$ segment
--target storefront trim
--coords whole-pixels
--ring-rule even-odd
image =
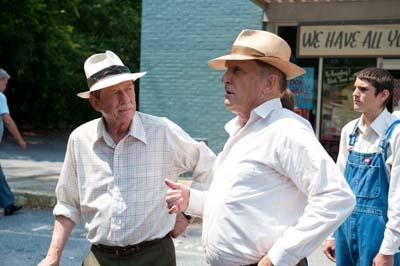
[[[318,139],[319,139],[321,127],[321,123],[322,105],[322,83],[323,63],[323,58],[321,57],[319,58],[318,73],[318,77],[317,96],[317,104],[316,117],[316,121],[315,132]]]
[[[297,34],[297,44],[296,54],[298,58],[317,57],[400,57],[400,20],[391,20],[389,21],[362,21],[341,23],[336,22],[328,23],[299,23]]]

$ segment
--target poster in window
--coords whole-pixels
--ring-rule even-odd
[[[303,75],[292,80],[288,81],[288,87],[295,95],[295,104],[297,108],[301,109],[305,109],[312,110],[313,108],[313,103],[314,81],[314,68],[310,67],[307,67],[303,69],[307,72]]]

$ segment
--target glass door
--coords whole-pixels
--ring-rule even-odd
[[[361,115],[353,110],[353,101],[352,96],[354,80],[355,80],[354,74],[364,68],[376,66],[376,58],[324,58],[322,78],[322,112],[321,117],[320,140],[321,143],[335,161],[336,160],[338,152],[341,131],[344,125]]]

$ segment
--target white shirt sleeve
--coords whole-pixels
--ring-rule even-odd
[[[202,142],[197,141],[192,138],[178,126],[170,121],[169,122],[171,127],[170,142],[171,148],[175,154],[175,166],[180,169],[182,173],[189,171],[192,171],[192,175],[193,181],[191,187],[200,190],[206,190],[209,188],[212,178],[212,170],[215,160],[215,154]]]
[[[281,143],[280,147],[277,151],[282,173],[290,178],[300,190],[308,196],[308,203],[303,214],[299,219],[297,224],[288,228],[280,238],[276,241],[268,252],[268,256],[275,265],[294,265],[307,254],[309,254],[319,246],[345,219],[351,212],[355,205],[355,198],[350,188],[342,175],[337,168],[334,162],[326,152],[315,137],[306,130],[302,130],[295,133],[288,133],[285,140]],[[299,152],[293,157],[293,151]]]
[[[190,189],[190,195],[189,202],[187,210],[187,212],[193,215],[201,217],[203,216],[204,206],[205,201],[207,197],[208,191],[201,191],[194,189]]]
[[[391,161],[392,167],[391,167],[389,184],[388,199],[388,220],[384,234],[384,238],[381,245],[379,253],[386,255],[393,255],[399,251],[400,243],[400,132],[400,126],[398,126],[393,133],[390,143],[390,150],[393,151],[389,157],[387,161]]]
[[[344,175],[346,165],[348,156],[349,155],[348,146],[349,137],[348,135],[352,132],[348,132],[349,126],[347,125],[342,129],[341,134],[340,142],[339,146],[339,150],[336,165],[337,163],[338,168],[342,175]]]
[[[66,217],[72,220],[76,224],[78,224],[81,218],[80,208],[78,180],[77,179],[76,164],[74,159],[73,148],[73,142],[72,137],[70,137],[67,146],[66,154],[62,169],[61,170],[60,177],[57,185],[56,190],[57,203],[53,210],[53,216],[61,215]]]

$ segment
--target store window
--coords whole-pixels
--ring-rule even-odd
[[[367,67],[376,67],[376,58],[325,58],[323,67],[322,102],[321,128],[320,135],[320,139],[321,143],[331,156],[336,160],[338,152],[341,131],[342,127],[350,121],[360,116],[361,115],[353,110],[352,91],[355,78],[354,77],[355,73]]]
[[[386,58],[382,60],[382,64],[379,66],[389,71],[393,76],[395,80],[395,84],[393,94],[393,110],[398,111],[400,110],[400,59],[398,58]]]
[[[400,111],[400,69],[398,70],[389,70],[389,71],[393,76],[395,80],[394,84],[393,99],[393,110]]]

